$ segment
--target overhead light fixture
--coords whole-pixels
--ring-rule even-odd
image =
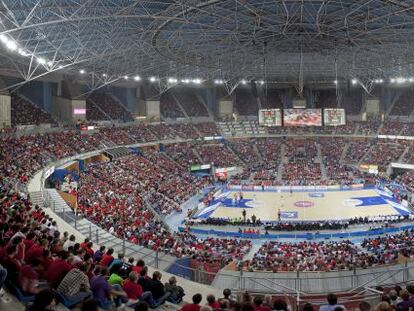
[[[139,77],[138,75],[134,77],[135,82],[136,81],[140,81],[141,80],[140,75]]]
[[[356,79],[352,79],[351,81],[352,85],[356,85],[357,84],[357,80]]]
[[[241,79],[241,84],[245,85],[247,82],[247,81],[243,79],[242,81]]]
[[[0,41],[3,43],[5,43],[9,40],[6,35],[2,34],[0,34]]]
[[[107,74],[105,73],[102,74],[103,77],[107,77]]]
[[[126,74],[124,77],[124,80],[128,80],[129,78]]]
[[[37,60],[38,63],[42,65],[46,64],[46,60],[44,58],[40,57],[38,57]]]
[[[396,80],[396,82],[399,84],[407,82],[406,81],[406,79],[401,77],[398,77]]]
[[[414,78],[409,78],[408,81],[410,82],[414,82]]]
[[[149,80],[151,82],[155,82],[156,80],[156,78],[154,77],[150,77]]]
[[[259,81],[260,85],[263,85],[265,83],[263,82],[265,81],[261,80]]]
[[[59,64],[58,69],[62,69],[63,67],[64,66],[60,65]]]
[[[384,82],[383,79],[378,79],[378,83],[383,83]]]
[[[181,82],[187,84],[191,83],[190,82],[190,80],[188,79],[182,79]]]
[[[23,57],[30,55],[28,53],[23,50],[24,49],[19,48],[18,50],[18,54],[20,54],[21,56],[25,56]]]
[[[85,70],[82,69],[78,72],[81,74],[85,74]]]
[[[168,77],[168,81],[167,79],[168,83],[177,83],[177,79],[170,77],[169,79]]]
[[[338,80],[334,80],[334,84],[338,84]]]
[[[15,51],[17,49],[17,45],[16,42],[15,42],[12,40],[7,40],[5,44],[8,49],[12,51]]]
[[[48,61],[47,64],[49,67],[53,66],[53,62],[52,61]]]
[[[220,85],[224,83],[224,81],[220,79],[216,79],[218,80],[214,80],[214,83]]]
[[[196,84],[201,84],[201,80],[197,78],[198,79],[193,79],[193,81],[192,82]]]
[[[395,83],[395,78],[391,78],[390,81],[390,83]]]

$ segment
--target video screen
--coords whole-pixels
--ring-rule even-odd
[[[282,125],[281,114],[281,110],[279,109],[261,109],[263,110],[259,110],[259,125],[262,126],[280,126]]]
[[[322,126],[322,116],[321,109],[284,109],[284,126]]]
[[[324,125],[327,126],[336,126],[345,125],[346,123],[346,117],[345,110],[343,109],[324,109]]]

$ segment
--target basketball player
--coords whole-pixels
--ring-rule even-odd
[[[278,212],[278,220],[280,223],[281,219],[281,211],[279,207]]]

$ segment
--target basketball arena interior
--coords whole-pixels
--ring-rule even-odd
[[[371,311],[410,311],[414,305],[414,2],[407,0],[111,0],[3,0],[0,4],[0,310],[52,311],[69,310],[94,311],[98,310],[267,311]]]

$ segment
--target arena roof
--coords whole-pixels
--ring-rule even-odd
[[[81,70],[105,84],[126,76],[133,78],[136,74],[142,77],[156,76],[163,79],[169,77],[232,80],[250,79],[282,81],[296,81],[300,84],[308,80],[358,79],[364,82],[376,79],[414,75],[413,65],[414,25],[414,0],[209,0],[205,1],[187,0],[177,1],[169,0],[3,0],[0,5],[0,39],[3,43],[0,65],[4,71],[18,73],[27,81],[52,72],[77,73]]]

